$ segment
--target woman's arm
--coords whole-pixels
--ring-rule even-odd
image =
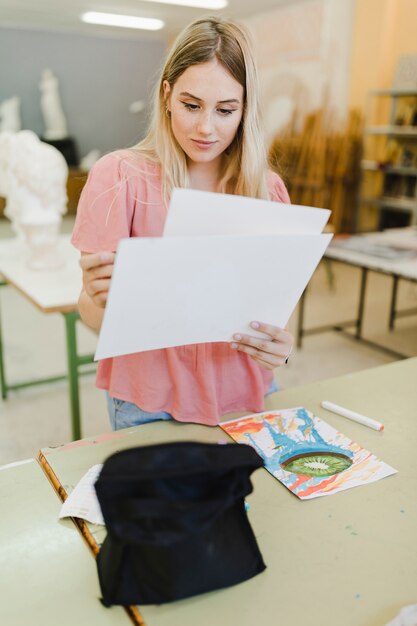
[[[106,304],[114,263],[115,253],[111,252],[102,252],[91,254],[83,252],[79,263],[83,273],[83,287],[78,302],[80,315],[85,324],[94,330],[98,331],[100,329]]]

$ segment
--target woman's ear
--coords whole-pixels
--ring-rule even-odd
[[[164,79],[163,84],[163,89],[164,99],[167,111],[169,110],[170,102],[171,87],[168,81]]]

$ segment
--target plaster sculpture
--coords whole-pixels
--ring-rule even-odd
[[[87,171],[89,171],[93,165],[97,162],[101,155],[101,151],[97,149],[93,149],[87,153],[81,160],[79,164],[80,169]]]
[[[41,108],[44,119],[46,129],[43,137],[48,140],[58,140],[68,138],[67,124],[59,93],[59,85],[58,80],[50,69],[43,69],[39,85],[41,93]]]
[[[145,101],[141,99],[133,102],[129,105],[129,111],[132,113],[139,113],[145,110]]]
[[[5,131],[17,132],[21,130],[20,103],[20,98],[16,96],[5,100],[0,103],[0,132]]]
[[[17,133],[5,132],[0,133],[0,192],[6,199],[5,215],[11,220],[13,229],[21,239],[26,239],[30,249],[29,266],[38,269],[56,267],[61,264],[56,249],[62,215],[67,211],[67,200],[66,187],[68,172],[68,166],[62,154],[55,148],[39,140],[36,134],[28,130],[24,130]]]

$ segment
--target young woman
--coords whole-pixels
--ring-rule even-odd
[[[171,191],[175,186],[268,199],[278,202],[290,202],[281,178],[267,169],[266,153],[259,121],[257,78],[252,49],[242,27],[231,21],[211,17],[194,21],[179,35],[168,57],[157,88],[152,122],[146,138],[133,148],[110,153],[98,161],[91,171],[79,203],[72,242],[82,253],[83,287],[79,301],[80,317],[93,329],[100,329],[107,297],[117,245],[121,237],[162,236]],[[284,363],[291,351],[293,338],[287,330],[259,321],[252,321],[252,327],[263,332],[269,338],[263,339],[245,334],[235,334],[232,342],[190,345],[133,354],[101,361],[98,366],[97,387],[107,390],[109,413],[113,428],[121,428],[160,419],[169,419],[215,425],[224,414],[234,411],[263,411],[265,394],[275,390],[273,369]],[[132,275],[132,290],[136,283]]]

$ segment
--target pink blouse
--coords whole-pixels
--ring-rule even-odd
[[[143,352],[103,360],[98,363],[97,387],[108,390],[110,396],[131,402],[148,412],[166,411],[179,421],[216,425],[225,413],[239,411],[261,412],[264,408],[264,396],[273,381],[273,373],[261,367],[247,355],[231,349],[227,342],[189,345]],[[162,198],[160,168],[131,150],[120,150],[102,157],[91,170],[79,202],[72,240],[73,245],[81,251],[89,253],[108,250],[116,251],[119,240],[127,237],[162,236],[167,209]],[[288,194],[282,181],[277,174],[270,172],[267,183],[272,201],[289,203]]]

